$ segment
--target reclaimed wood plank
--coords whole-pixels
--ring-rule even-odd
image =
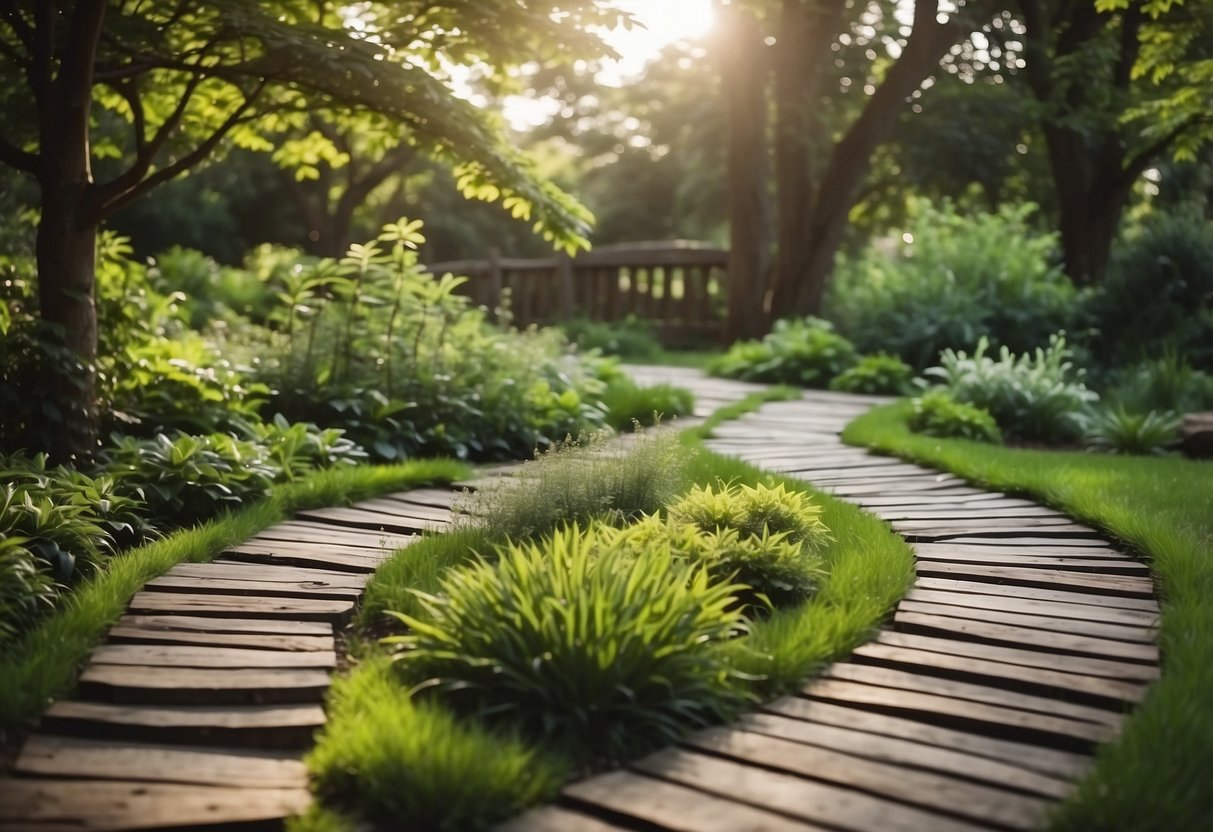
[[[327,570],[279,565],[269,565],[219,559],[205,563],[187,563],[179,564],[166,572],[165,576],[180,577],[215,578],[227,580],[256,581],[268,581],[290,583],[312,581],[322,581],[331,585],[362,589],[368,580],[366,575]]]
[[[160,591],[193,594],[247,595],[269,597],[358,600],[362,594],[361,587],[340,586],[324,580],[310,580],[294,582],[225,579],[206,577],[164,575],[145,584],[144,591],[156,592]]]
[[[232,548],[236,550],[265,551],[314,556],[318,554],[331,554],[347,557],[360,558],[372,562],[380,562],[390,550],[379,542],[366,545],[345,545],[329,543],[317,543],[295,540],[274,540],[255,536]]]
[[[928,542],[943,541],[970,542],[981,539],[1000,544],[1009,539],[1028,539],[1023,536],[1035,534],[1035,546],[1046,541],[1051,545],[1059,545],[1064,539],[1086,541],[1100,538],[1100,533],[1092,528],[1076,523],[1065,525],[1053,525],[1031,529],[1017,522],[1008,522],[1002,525],[981,526],[960,521],[950,524],[932,524],[927,521],[908,521],[895,524],[896,530],[911,542]],[[909,528],[916,522],[922,522],[924,526]]]
[[[776,737],[725,728],[713,728],[693,734],[684,741],[687,746],[742,762],[880,795],[886,798],[951,815],[961,815],[971,820],[995,824],[1002,827],[1025,830],[1036,827],[1044,815],[1046,804],[1043,800],[939,774],[873,760],[816,745],[807,745]]]
[[[276,598],[249,596],[234,596],[142,591],[136,594],[129,605],[129,611],[137,613],[164,614],[178,613],[184,615],[221,617],[233,614],[245,618],[284,618],[303,621],[321,621],[343,623],[349,619],[354,609],[354,601],[301,598]]]
[[[1118,610],[1132,610],[1149,613],[1158,616],[1160,612],[1157,601],[1151,598],[1138,598],[1100,595],[1056,589],[1048,589],[1020,586],[1000,586],[996,584],[948,578],[935,578],[923,576],[916,580],[915,589],[939,590],[957,593],[971,593],[987,596],[1010,596],[1015,598],[1065,602],[1102,607]]]
[[[406,502],[432,506],[440,508],[450,508],[456,500],[463,496],[459,490],[455,489],[433,488],[420,488],[383,495],[383,499],[394,499]]]
[[[495,827],[495,832],[629,832],[625,827],[617,826],[590,815],[557,806],[546,806],[531,810],[520,816]]]
[[[968,731],[949,728],[919,720],[887,715],[875,711],[797,696],[788,696],[763,705],[762,710],[784,717],[866,732],[883,739],[896,738],[973,755],[1011,767],[1057,778],[1059,782],[1075,779],[1083,775],[1091,766],[1091,758],[1083,755],[1013,740],[1000,739]]]
[[[224,786],[235,789],[254,788],[306,788],[308,774],[303,762],[291,753],[178,746],[33,735],[24,745],[15,764],[15,770],[23,775],[103,780],[122,780]]]
[[[940,652],[1031,667],[1054,668],[1062,665],[1067,672],[1124,680],[1148,682],[1158,678],[1160,669],[1155,665],[1113,660],[1064,655],[1026,647],[1013,647],[939,636],[883,630],[875,636],[875,641],[896,646]]]
[[[361,501],[350,507],[362,511],[371,511],[414,520],[428,521],[443,524],[449,523],[453,514],[448,506],[440,508],[386,498],[378,498]]]
[[[1150,571],[1143,564],[1126,557],[1112,559],[1089,557],[1074,557],[1048,554],[1040,555],[987,553],[966,549],[937,548],[923,551],[915,547],[915,556],[921,561],[994,565],[1022,568],[1062,569],[1072,571],[1148,576]]]
[[[334,639],[330,636],[303,636],[279,634],[235,633],[219,633],[190,630],[174,630],[159,628],[117,625],[108,632],[108,642],[120,644],[169,644],[230,647],[250,649],[280,651],[333,651]]]
[[[688,787],[627,771],[616,771],[572,783],[563,790],[562,797],[575,805],[605,811],[676,832],[733,832],[737,830],[768,830],[772,832],[808,832],[819,828],[765,810],[711,795]],[[529,830],[529,826],[507,826],[506,829]]]
[[[1103,708],[1069,702],[1050,697],[1019,693],[1005,688],[880,666],[854,663],[837,663],[825,669],[824,678],[881,686],[924,693],[1067,718],[1116,728],[1124,722],[1123,708]]]
[[[308,552],[304,551],[289,551],[276,547],[263,544],[245,544],[227,548],[224,552],[225,559],[256,563],[306,567],[314,566],[322,569],[367,574],[374,572],[387,555],[371,557],[360,554],[350,554],[338,553],[333,550]]]
[[[445,524],[422,520],[413,520],[405,517],[395,516],[352,508],[334,508],[311,509],[298,512],[297,516],[301,518],[326,522],[336,525],[348,526],[392,533],[413,534],[435,529],[441,529]]]
[[[802,720],[773,713],[754,713],[744,717],[734,725],[735,729],[847,753],[914,770],[925,770],[1038,796],[1059,799],[1066,797],[1073,788],[1066,781],[964,751],[958,751],[849,727]]]
[[[1116,735],[1113,726],[1069,719],[935,694],[879,686],[836,679],[823,678],[801,692],[806,696],[852,706],[866,706],[897,715],[913,714],[914,718],[927,720],[950,727],[962,726],[966,729],[1008,739],[1045,744],[1055,748],[1086,753],[1097,743],[1111,740]]]
[[[1129,575],[1105,575],[1055,569],[1035,569],[986,564],[955,563],[920,560],[916,565],[918,573],[926,576],[951,578],[980,582],[1067,589],[1095,594],[1153,597],[1153,584],[1149,577]]]
[[[1004,507],[987,503],[939,505],[930,503],[913,507],[899,506],[873,508],[872,511],[888,521],[927,521],[950,520],[981,521],[1029,518],[1071,522],[1067,516],[1053,509],[1034,504],[1022,506]]]
[[[159,628],[170,631],[187,630],[210,633],[235,633],[310,636],[333,636],[333,628],[330,623],[293,620],[260,619],[225,617],[220,618],[178,615],[151,615],[127,614],[118,620],[118,625],[146,628]]]
[[[303,811],[312,803],[307,789],[240,789],[117,781],[109,782],[70,780],[14,779],[5,781],[0,791],[0,826],[10,829],[76,829],[82,832],[110,832],[114,830],[166,829],[272,822]]]
[[[172,668],[142,666],[91,664],[80,675],[80,691],[86,697],[123,704],[286,704],[314,703],[321,700],[329,685],[329,674],[323,670],[315,669]]]
[[[1029,614],[915,601],[903,600],[898,607],[898,612],[932,615],[1025,627],[1093,637],[1152,644],[1156,639],[1157,629],[1152,627],[1094,622],[1077,618],[1054,617],[1038,614]]]
[[[1154,613],[1133,609],[1127,609],[1063,600],[1041,600],[1033,598],[1022,598],[1000,594],[983,594],[946,590],[916,588],[906,595],[905,601],[927,602],[985,610],[1014,612],[1119,624],[1149,628],[1157,628],[1160,617]]]
[[[90,657],[92,664],[117,665],[132,665],[153,667],[210,668],[242,668],[259,669],[282,668],[320,668],[332,670],[336,667],[336,656],[333,650],[309,651],[274,651],[211,646],[106,644],[95,648]]]
[[[965,638],[992,641],[1015,646],[1031,647],[1057,653],[1072,653],[1091,657],[1120,659],[1131,662],[1158,664],[1159,654],[1156,645],[1127,642],[1010,625],[898,611],[893,620],[899,630],[914,632],[945,633],[952,639]]]
[[[945,672],[959,679],[999,685],[1011,690],[1034,692],[1048,691],[1054,696],[1073,698],[1075,694],[1109,701],[1138,702],[1145,696],[1145,685],[1080,674],[1065,672],[1060,668],[1050,669],[1012,665],[987,659],[899,647],[879,642],[872,642],[855,649],[852,660],[920,673]]]
[[[1053,530],[1041,530],[1038,534],[1028,530],[1020,530],[1016,537],[1016,530],[1011,529],[1008,534],[986,534],[952,537],[947,538],[946,542],[957,545],[978,545],[1019,546],[1028,548],[1073,546],[1083,548],[1099,547],[1103,539],[1098,531],[1084,532],[1071,535],[1067,534],[1055,534]],[[1105,541],[1103,545],[1111,547]]]
[[[702,754],[675,749],[669,749],[636,761],[633,768],[647,774],[721,797],[763,808],[778,807],[782,813],[810,823],[828,824],[832,828],[868,832],[876,828],[889,832],[959,832],[972,830],[971,824],[889,800],[801,777],[772,771]]]
[[[80,737],[159,741],[166,736],[193,744],[274,748],[299,748],[310,744],[312,736],[325,724],[325,712],[319,704],[240,705],[220,706],[215,705],[183,706],[155,705],[128,705],[88,701],[60,700],[51,704],[41,719],[41,730],[54,733],[68,733]]]
[[[382,548],[384,542],[411,541],[418,537],[414,534],[386,534],[380,531],[336,525],[319,521],[311,521],[295,518],[275,525],[271,527],[280,537],[305,541],[330,539],[351,544],[360,542],[371,548]]]

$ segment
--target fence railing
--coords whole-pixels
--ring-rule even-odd
[[[620,320],[632,316],[649,323],[667,346],[720,339],[723,326],[723,302],[728,252],[699,243],[676,241],[621,244],[601,247],[575,257],[559,256],[537,259],[505,259],[492,250],[486,260],[466,260],[429,264],[425,267],[434,274],[452,273],[470,278],[460,290],[475,302],[494,310],[506,302],[517,324],[545,323],[577,317],[600,321]]]

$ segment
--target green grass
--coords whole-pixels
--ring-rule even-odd
[[[607,408],[606,424],[617,430],[629,431],[634,423],[648,426],[677,417],[692,414],[695,402],[694,395],[686,389],[669,384],[639,385],[626,376],[609,383],[602,399]]]
[[[398,465],[331,469],[317,473],[301,481],[277,487],[267,500],[116,556],[105,571],[76,589],[63,605],[22,638],[9,645],[0,656],[0,729],[0,744],[6,744],[42,712],[50,700],[71,692],[80,666],[111,625],[121,616],[131,598],[145,583],[184,561],[201,562],[210,560],[225,549],[304,508],[334,505],[428,483],[449,482],[468,475],[468,467],[460,463],[439,460],[409,462]]]
[[[1118,739],[1100,749],[1093,772],[1080,785],[1075,795],[1057,810],[1051,822],[1057,830],[1206,830],[1213,821],[1213,794],[1208,782],[1213,766],[1213,464],[1174,458],[1142,458],[1011,449],[959,440],[946,440],[912,434],[907,428],[908,404],[902,402],[871,411],[848,426],[844,440],[941,467],[988,487],[1030,495],[1112,535],[1148,560],[1163,604],[1159,638],[1164,673],[1129,720]]]
[[[547,797],[574,773],[557,746],[490,731],[477,723],[458,721],[432,697],[422,706],[414,706],[399,681],[387,682],[382,646],[363,643],[364,663],[355,669],[308,764],[326,802],[326,810],[312,814],[296,831],[318,832],[356,826],[356,818],[380,819],[390,815],[392,829],[479,828]],[[769,475],[749,465],[705,451],[701,440],[710,426],[757,408],[765,401],[800,395],[795,391],[773,389],[721,410],[706,427],[684,431],[679,438],[686,461],[681,477],[682,491],[697,483],[782,484],[808,492],[824,507],[822,517],[835,539],[822,552],[832,572],[813,600],[757,619],[749,635],[720,647],[735,670],[755,676],[750,691],[764,699],[799,687],[817,667],[843,656],[866,639],[913,582],[913,558],[909,547],[882,522],[852,506],[810,491],[803,483]],[[374,626],[384,621],[383,610],[396,609],[416,615],[425,613],[409,589],[433,592],[443,573],[473,559],[473,552],[489,554],[502,535],[467,528],[451,534],[432,536],[403,550],[381,567],[369,584],[361,623]],[[412,733],[437,738],[451,726],[464,726],[458,740],[464,750],[434,763],[406,740]],[[520,754],[534,754],[534,775],[519,778],[512,789],[497,781],[495,760],[516,760]],[[442,820],[428,812],[444,799],[453,815]],[[467,786],[488,780],[488,785],[470,802]],[[414,799],[423,809],[405,811],[397,801]],[[415,780],[414,767],[425,768],[426,783]],[[469,804],[478,808],[475,815],[463,813]]]

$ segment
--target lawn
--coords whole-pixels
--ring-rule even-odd
[[[1213,793],[1207,783],[1213,768],[1213,464],[1172,457],[1126,457],[1085,453],[1026,450],[917,435],[908,430],[909,403],[901,402],[872,411],[853,422],[844,434],[846,441],[949,470],[986,487],[1028,495],[1107,532],[1150,565],[1163,608],[1159,639],[1164,664],[1162,677],[1127,723],[1120,738],[1100,749],[1093,773],[1081,783],[1075,796],[1057,809],[1052,825],[1058,830],[1156,830],[1207,829],[1213,821]]]

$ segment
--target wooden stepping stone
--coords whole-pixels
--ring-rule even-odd
[[[1026,568],[1052,568],[1086,572],[1149,575],[1148,569],[1142,564],[1124,556],[1114,558],[1078,557],[1064,555],[987,553],[978,548],[958,548],[942,546],[925,546],[917,543],[914,548],[918,561],[963,563],[997,565]]]
[[[934,747],[972,754],[988,761],[995,761],[1015,769],[1037,772],[1054,778],[1077,779],[1090,768],[1092,761],[1087,756],[1021,742],[998,739],[971,732],[952,729],[929,723],[797,696],[780,698],[763,706],[763,710],[781,716],[870,733],[881,739],[897,738]]]
[[[786,739],[724,728],[715,728],[693,734],[686,742],[690,747],[746,763],[856,789],[948,814],[959,814],[973,820],[1008,828],[1026,830],[1035,828],[1044,816],[1046,803],[1040,799],[932,773],[855,756],[838,750],[793,742]]]
[[[1148,577],[1120,575],[1105,575],[1055,569],[1038,569],[986,564],[950,563],[935,561],[919,561],[916,567],[918,574],[926,576],[952,578],[977,582],[985,582],[1049,588],[1070,589],[1093,594],[1153,598],[1153,583]]]
[[[247,581],[268,581],[288,583],[320,581],[336,586],[355,588],[364,588],[368,579],[366,575],[328,570],[278,565],[268,565],[220,559],[205,563],[184,563],[172,568],[164,575],[171,577],[192,577],[213,579]]]
[[[177,630],[161,628],[129,626],[118,624],[108,632],[108,642],[120,644],[167,644],[224,647],[278,651],[333,651],[334,639],[330,636],[304,636],[280,634],[231,633],[219,633],[191,630]]]
[[[296,749],[310,745],[313,736],[325,723],[325,713],[319,704],[299,704],[232,706],[203,705],[195,707],[157,705],[130,705],[65,700],[53,703],[43,716],[41,725],[44,731],[96,738],[157,741],[168,737],[194,744]]]
[[[1062,601],[1009,597],[997,594],[982,594],[944,590],[921,589],[915,586],[901,603],[914,602],[932,603],[978,610],[1014,612],[1060,618],[1073,618],[1086,621],[1105,622],[1154,629],[1159,625],[1159,615],[1138,610],[1126,610],[1100,605]]]
[[[208,633],[228,633],[315,636],[333,636],[333,626],[329,623],[293,620],[187,616],[183,615],[148,615],[128,614],[120,618],[118,624],[123,626],[158,629],[169,631],[194,631]]]
[[[851,728],[801,720],[770,713],[758,713],[745,716],[734,725],[735,730],[754,733],[860,756],[881,762],[940,773],[1015,791],[1055,799],[1064,799],[1071,791],[1070,785],[1063,780],[1043,775],[1021,768],[962,751],[957,751]]]
[[[117,741],[104,741],[35,735],[23,747],[14,768],[23,775],[103,780],[123,780],[221,786],[236,788],[307,788],[307,771],[303,763],[292,753],[163,745]]]
[[[727,799],[760,807],[777,807],[779,812],[810,823],[829,824],[831,828],[868,832],[877,828],[888,832],[962,832],[971,832],[973,824],[850,789],[703,754],[671,749],[639,760],[632,765],[638,771]]]
[[[398,534],[414,534],[429,530],[442,528],[446,524],[425,520],[416,520],[401,516],[394,516],[353,508],[324,508],[298,512],[298,517],[337,525],[368,529]]]
[[[1046,589],[1020,585],[1006,586],[993,583],[921,576],[915,582],[915,589],[935,590],[983,595],[1065,602],[1105,607],[1114,610],[1133,610],[1159,616],[1160,612],[1156,601],[1150,598],[1140,598],[1095,594],[1058,589]]]
[[[987,623],[996,623],[1071,634],[1150,644],[1155,642],[1156,628],[1137,625],[1126,625],[1095,622],[1073,617],[1055,617],[1031,613],[1018,613],[906,600],[902,600],[897,612],[943,616]]]
[[[277,524],[261,532],[263,536],[269,534],[273,539],[311,543],[335,542],[340,544],[372,549],[399,548],[416,540],[418,536],[414,534],[386,534],[380,531],[294,519]]]
[[[307,598],[286,598],[142,591],[135,595],[128,607],[132,613],[170,614],[214,617],[239,616],[245,618],[267,618],[306,621],[322,621],[341,624],[349,620],[354,608],[354,601],[341,599],[331,600]]]
[[[223,787],[188,786],[139,782],[34,779],[13,779],[0,783],[0,828],[57,832],[70,829],[82,832],[113,832],[117,830],[165,829],[276,822],[287,816],[303,812],[312,803],[307,789],[235,789]]]
[[[272,545],[266,541],[255,543],[247,543],[225,549],[225,559],[254,563],[316,568],[353,573],[371,574],[390,554],[381,550],[373,556],[351,552],[337,552],[334,547],[326,551],[297,549],[288,545]]]
[[[460,491],[452,489],[424,488],[384,495],[383,499],[393,499],[415,504],[428,505],[440,508],[449,508],[461,495]]]
[[[263,597],[275,597],[317,599],[338,599],[356,602],[362,595],[362,582],[354,586],[341,586],[325,580],[305,580],[294,582],[249,580],[237,580],[202,577],[166,575],[148,582],[144,587],[145,591],[153,592],[157,591],[194,594],[251,595]]]
[[[212,668],[320,668],[330,670],[336,668],[336,656],[332,650],[314,651],[273,651],[224,647],[109,644],[100,646],[93,651],[89,661],[96,665],[133,665],[151,667]]]
[[[376,564],[382,561],[391,550],[379,540],[369,541],[364,545],[343,545],[296,540],[275,540],[254,537],[232,548],[231,551],[258,551],[302,556],[312,558],[329,555],[349,559],[361,559],[362,563]],[[342,571],[335,567],[333,571]]]
[[[364,500],[351,507],[361,511],[369,511],[386,514],[390,516],[405,518],[444,525],[450,522],[452,513],[449,507],[433,507],[387,498]]]
[[[80,678],[80,689],[83,696],[121,704],[288,704],[313,703],[321,701],[329,686],[329,673],[319,669],[188,668],[122,665],[92,664],[83,671]]]

